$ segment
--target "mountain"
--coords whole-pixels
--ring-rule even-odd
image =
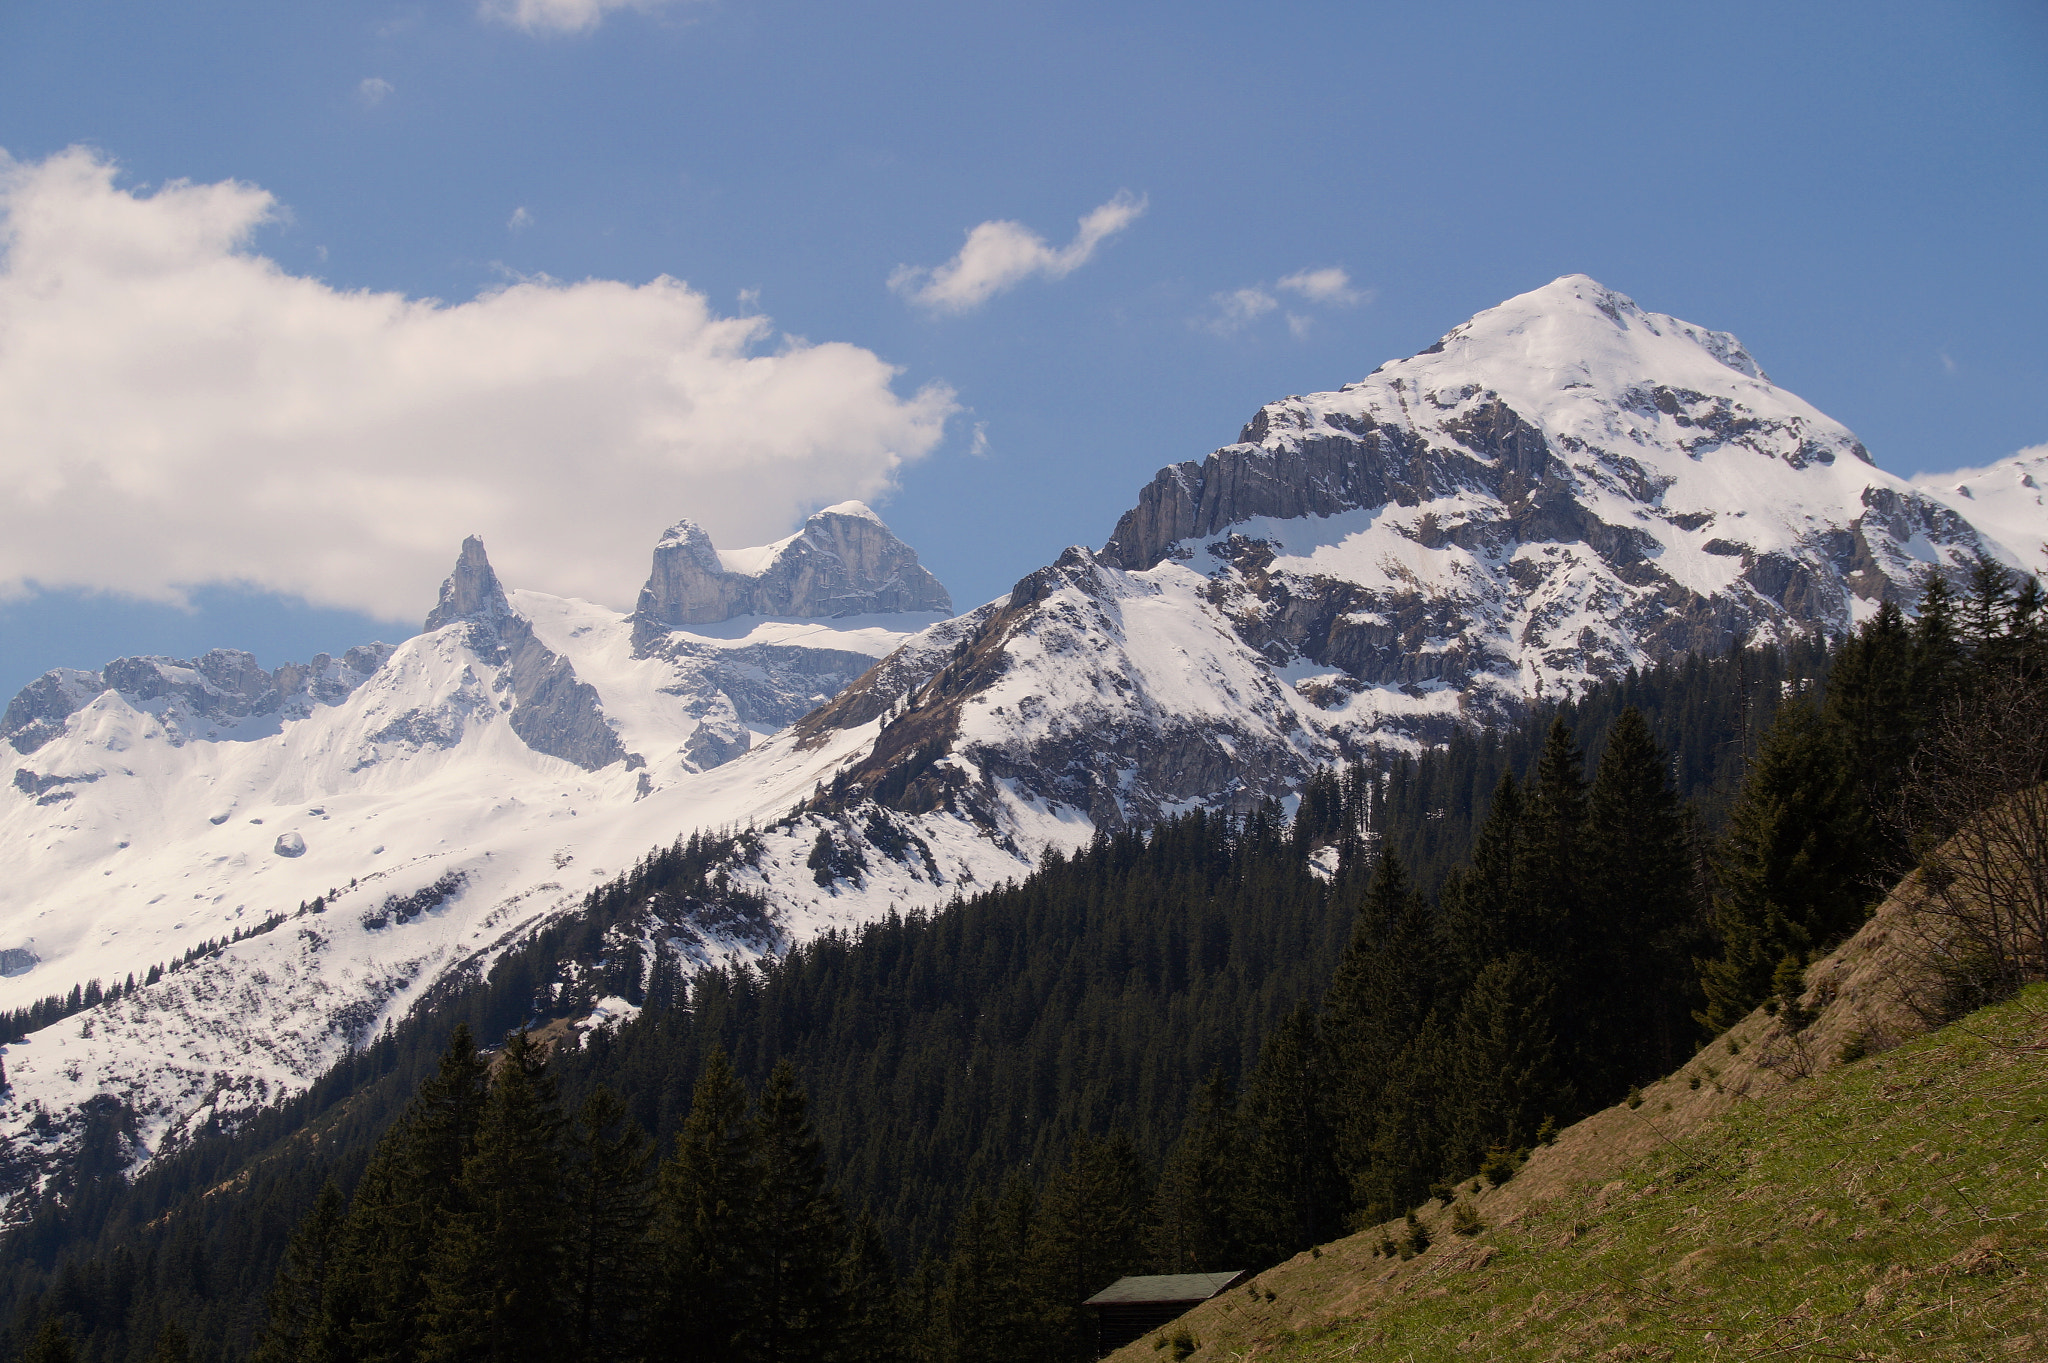
[[[1971,473],[1971,488],[2000,489],[1996,514],[1974,523],[1954,477],[1909,482],[1877,468],[1853,433],[1773,383],[1736,338],[1651,312],[1583,276],[1569,276],[1475,316],[1414,357],[1390,363],[1342,390],[1268,403],[1229,446],[1158,473],[1098,552],[1075,546],[993,605],[930,680],[886,664],[791,731],[792,746],[854,747],[803,818],[767,833],[736,881],[780,904],[868,901],[873,911],[918,893],[916,866],[879,849],[864,831],[880,810],[920,839],[956,844],[963,825],[980,832],[982,876],[1014,875],[1044,847],[1201,805],[1238,807],[1294,793],[1313,767],[1377,748],[1412,749],[1464,726],[1494,724],[1661,657],[1851,628],[1889,599],[1910,610],[1930,569],[1960,582],[1979,553],[2021,565],[2048,522],[2028,480],[2039,452]]]
[[[919,636],[949,642],[949,598],[868,508],[846,503],[816,514],[788,541],[739,554],[741,591],[682,626],[660,616],[677,546],[709,544],[695,527],[664,537],[635,613],[502,587],[479,540],[468,539],[419,636],[264,672],[249,654],[221,649],[197,659],[121,658],[96,671],[53,671],[23,690],[0,723],[18,764],[0,823],[11,856],[0,898],[0,1008],[15,1009],[88,983],[123,995],[7,1048],[9,1098],[0,1114],[0,1194],[31,1191],[80,1136],[82,1099],[106,1093],[131,1113],[133,1157],[144,1160],[197,1127],[302,1085],[449,974],[481,967],[506,943],[580,904],[589,887],[688,830],[777,816],[810,792],[816,773],[773,755],[736,770],[733,759]],[[757,955],[810,925],[753,916],[675,930],[696,959]]]
[[[723,553],[689,521],[664,534],[632,613],[504,587],[472,539],[417,638],[264,673],[246,653],[116,661],[100,672],[51,672],[20,693],[0,724],[20,763],[0,823],[12,854],[0,896],[0,1007],[15,1009],[94,978],[123,992],[8,1049],[0,1189],[17,1206],[81,1141],[95,1095],[121,1107],[136,1162],[296,1087],[442,982],[476,972],[649,852],[701,830],[747,830],[711,877],[717,899],[660,907],[635,930],[696,962],[740,959],[1027,874],[1044,851],[1197,807],[1240,809],[1293,794],[1315,766],[1378,749],[1408,750],[1677,652],[1849,627],[1887,599],[1910,603],[1929,567],[1959,578],[1981,552],[2016,563],[2048,530],[2027,508],[2018,461],[1971,473],[1969,487],[2006,489],[1981,523],[1953,479],[1912,484],[1879,470],[1850,432],[1774,384],[1734,338],[1648,311],[1579,275],[1482,312],[1426,350],[1340,390],[1268,404],[1230,446],[1158,474],[1099,551],[1076,546],[983,607],[955,618],[943,589],[865,506],[828,507],[779,544]],[[199,950],[189,965],[128,993],[125,979]]]

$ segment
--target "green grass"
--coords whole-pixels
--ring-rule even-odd
[[[1280,1360],[1804,1359],[1911,1360],[2048,1359],[2048,1000],[2045,986],[1937,1033],[1813,1078],[1746,1106],[1596,1188],[1590,1185],[1472,1240],[1444,1236],[1392,1298],[1365,1315],[1264,1341],[1247,1355]]]

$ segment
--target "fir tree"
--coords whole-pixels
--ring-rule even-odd
[[[1257,1262],[1274,1263],[1334,1235],[1341,1229],[1344,1198],[1330,1111],[1332,1069],[1315,1008],[1303,1003],[1275,1031],[1263,1047],[1239,1108],[1239,1157],[1243,1171],[1237,1183],[1242,1249]]]
[[[1353,934],[1325,996],[1321,1031],[1337,1076],[1328,1107],[1340,1167],[1347,1181],[1362,1169],[1374,1140],[1373,1120],[1394,1063],[1436,1005],[1444,983],[1435,925],[1427,902],[1413,889],[1397,856],[1382,854],[1368,892],[1360,903]]]
[[[1166,1159],[1155,1192],[1152,1216],[1152,1256],[1163,1273],[1178,1273],[1220,1270],[1234,1252],[1232,1180],[1234,1171],[1236,1093],[1226,1076],[1218,1069],[1205,1081],[1194,1097],[1185,1130]]]
[[[1702,964],[1701,983],[1707,1002],[1698,1019],[1715,1033],[1727,1029],[1770,995],[1772,975],[1787,954],[1806,958],[1860,924],[1867,898],[1864,882],[1868,814],[1847,782],[1840,745],[1810,703],[1799,701],[1782,706],[1745,780],[1717,855],[1713,921],[1722,942],[1719,956]]]
[[[755,1244],[758,1260],[753,1318],[747,1332],[753,1344],[747,1355],[772,1363],[826,1357],[838,1346],[846,1307],[840,1295],[839,1271],[847,1249],[844,1216],[825,1172],[821,1148],[811,1128],[793,1063],[785,1059],[776,1066],[761,1094],[758,1113]]]
[[[1442,930],[1445,938],[1447,964],[1453,969],[1452,992],[1461,991],[1487,962],[1515,946],[1509,935],[1510,921],[1523,890],[1524,797],[1512,771],[1504,770],[1495,786],[1486,816],[1475,838],[1469,867],[1452,871],[1442,890]]]
[[[424,1313],[428,1261],[436,1234],[452,1209],[484,1104],[487,1071],[466,1025],[455,1027],[434,1076],[423,1084],[401,1120],[382,1140],[357,1185],[323,1294],[322,1308],[301,1348],[307,1363],[407,1363],[417,1356]]]
[[[45,1316],[38,1330],[23,1357],[23,1363],[77,1363],[77,1353],[69,1337],[54,1316]]]
[[[174,1322],[166,1322],[160,1329],[150,1363],[192,1363],[192,1353],[189,1341],[184,1331]]]
[[[735,1358],[759,1288],[755,1276],[758,1259],[751,1251],[756,1233],[759,1179],[755,1159],[757,1132],[747,1115],[747,1095],[721,1050],[712,1052],[699,1073],[689,1113],[672,1156],[661,1166],[656,1211],[664,1271],[659,1329],[649,1348],[655,1359],[722,1361]]]
[[[845,1309],[843,1335],[837,1358],[843,1363],[901,1363],[913,1346],[894,1263],[875,1218],[865,1213],[853,1223],[838,1271],[838,1292]]]
[[[1034,1217],[1030,1255],[1044,1340],[1053,1346],[1047,1357],[1085,1359],[1094,1356],[1092,1320],[1080,1305],[1085,1299],[1147,1263],[1144,1234],[1149,1193],[1145,1171],[1128,1137],[1118,1131],[1105,1138],[1076,1137],[1064,1160],[1047,1183]]]
[[[1545,963],[1519,952],[1489,963],[1462,1001],[1452,1041],[1452,1059],[1445,1077],[1450,1116],[1439,1172],[1455,1176],[1477,1170],[1482,1156],[1489,1148],[1515,1149],[1533,1144],[1544,1119],[1574,1110],[1577,1098],[1559,1062],[1557,1039],[1558,987]]]
[[[499,1056],[472,1149],[463,1166],[457,1197],[437,1234],[430,1262],[425,1333],[420,1356],[431,1363],[525,1363],[559,1359],[568,1339],[563,1298],[568,1226],[563,1199],[562,1123],[544,1056],[523,1031],[512,1035]]]
[[[330,1269],[341,1246],[345,1212],[340,1188],[330,1179],[324,1183],[310,1212],[298,1225],[286,1247],[284,1260],[265,1300],[266,1324],[254,1355],[256,1363],[297,1363],[321,1316]]]
[[[1667,756],[1658,748],[1641,713],[1632,706],[1624,708],[1612,727],[1586,802],[1586,895],[1582,987],[1588,991],[1586,1033],[1580,1080],[1589,1096],[1604,1097],[1634,1081],[1664,1073],[1690,1053],[1695,976],[1691,958],[1698,945],[1699,915],[1694,904],[1690,820],[1669,783]]]
[[[655,1285],[650,1230],[653,1212],[649,1140],[609,1089],[599,1086],[583,1103],[574,1122],[567,1183],[570,1298],[573,1303],[575,1356],[587,1363],[604,1363],[633,1357],[645,1325],[646,1304]]]

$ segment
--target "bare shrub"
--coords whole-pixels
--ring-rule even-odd
[[[1909,771],[1898,813],[1908,845],[1918,858],[1918,903],[1904,930],[1914,935],[1913,952],[1928,973],[1909,1001],[1928,1023],[1942,1023],[2017,992],[2027,984],[2048,979],[2048,783],[2048,692],[2032,677],[2015,676],[2005,684],[1976,685],[1944,707]]]

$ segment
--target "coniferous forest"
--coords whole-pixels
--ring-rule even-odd
[[[0,1248],[10,1358],[100,1360],[782,1359],[1067,1360],[1093,1356],[1082,1300],[1124,1273],[1260,1268],[1478,1177],[1501,1182],[1552,1132],[1674,1068],[1751,1008],[1788,1001],[1803,965],[1856,929],[1889,883],[1955,828],[1959,805],[1923,799],[1929,774],[1957,766],[1973,700],[2040,693],[2045,658],[2039,587],[1986,564],[1961,598],[1933,580],[1914,620],[1887,605],[1850,637],[1686,658],[1618,678],[1512,728],[1316,774],[1295,802],[1105,834],[1016,884],[804,944],[756,968],[685,970],[671,954],[642,959],[606,930],[653,894],[703,895],[736,837],[697,836],[655,854],[474,982],[444,991],[297,1098],[122,1179],[122,1112],[104,1111],[67,1186]],[[641,1007],[628,1022],[569,1041],[555,1008],[566,969],[600,977]],[[1387,1254],[1423,1251],[1419,1224]]]

